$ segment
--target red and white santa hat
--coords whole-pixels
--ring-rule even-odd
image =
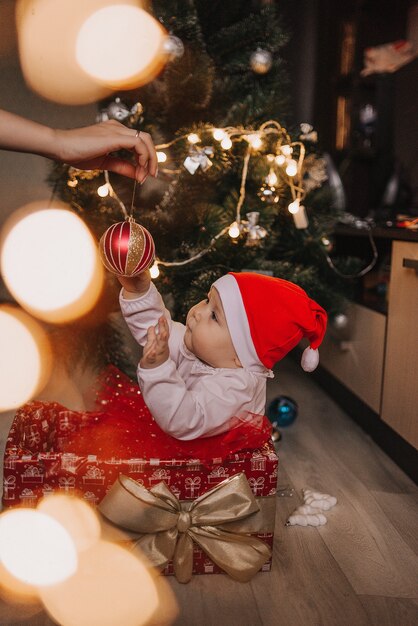
[[[309,340],[310,346],[303,351],[301,362],[302,368],[310,373],[316,368],[319,362],[318,348],[324,337],[327,321],[327,315],[324,309],[307,295],[305,291],[295,284],[286,280],[255,273],[246,272],[238,273],[230,272],[213,283],[220,296],[234,347],[243,367],[258,371],[264,368],[270,369],[304,338]]]

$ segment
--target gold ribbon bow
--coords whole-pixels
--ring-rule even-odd
[[[199,545],[218,566],[233,578],[241,582],[247,582],[271,556],[271,550],[264,542],[246,533],[260,531],[267,532],[265,526],[274,521],[274,498],[264,498],[268,503],[266,512],[261,510],[243,473],[239,473],[221,483],[192,502],[180,502],[162,481],[148,491],[136,481],[121,474],[99,506],[99,510],[106,519],[125,530],[142,535],[134,542],[156,567],[163,568],[172,559],[176,578],[181,582],[187,582],[192,578],[193,560],[193,542]]]

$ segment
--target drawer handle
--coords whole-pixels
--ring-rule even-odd
[[[418,260],[406,258],[403,258],[403,267],[411,269],[413,269],[418,272]]]

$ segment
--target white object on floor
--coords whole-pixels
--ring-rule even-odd
[[[321,526],[327,523],[327,519],[324,515],[320,513],[314,514],[305,514],[297,513],[298,508],[288,519],[286,523],[287,526],[299,525],[300,526],[315,526],[313,527]]]
[[[300,506],[291,514],[293,515],[297,514],[308,515],[314,515],[318,514],[319,511],[311,506],[307,504],[305,504]]]
[[[324,510],[326,511],[331,509],[337,502],[337,498],[327,494],[312,491],[307,489],[302,489],[305,504],[306,504],[316,509]]]

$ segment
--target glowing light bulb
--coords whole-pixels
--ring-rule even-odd
[[[234,239],[235,238],[239,237],[240,233],[240,230],[239,225],[235,220],[230,226],[228,232],[229,236]]]
[[[266,179],[267,184],[272,187],[274,187],[277,185],[278,181],[277,175],[276,174],[273,169],[270,169],[269,173]]]
[[[195,144],[200,142],[200,140],[199,136],[195,133],[190,133],[187,138],[188,140],[191,144]]]
[[[104,184],[98,187],[97,192],[98,195],[103,198],[109,195],[110,191],[109,187],[107,183]]]
[[[298,198],[296,198],[293,202],[288,205],[288,209],[291,214],[297,214],[300,208],[300,202]]]
[[[286,167],[286,174],[289,176],[294,176],[297,174],[298,166],[297,168],[297,163],[295,160],[291,159],[288,163]]]
[[[280,154],[276,156],[275,159],[276,164],[280,166],[284,164],[286,160],[285,156],[281,154]]]
[[[266,155],[266,158],[269,163],[272,163],[274,161],[275,157],[275,155],[270,153],[271,154]]]
[[[286,156],[290,156],[291,153],[292,155],[293,149],[290,145],[285,145],[281,146],[281,150],[284,155]]]
[[[62,582],[74,574],[77,567],[77,553],[73,542],[69,534],[61,524],[50,516],[40,512],[28,509],[16,509],[2,514],[0,518],[0,559],[7,570],[18,579],[30,584],[40,586],[51,585]]]
[[[165,152],[161,151],[157,151],[157,160],[159,163],[163,163],[166,162],[167,158],[167,154]]]
[[[260,148],[262,144],[262,140],[259,134],[254,133],[246,136],[246,139],[253,149],[258,149]]]
[[[153,265],[151,266],[150,271],[150,275],[152,279],[154,279],[158,277],[160,273],[158,265],[159,264],[155,261]]]
[[[67,181],[67,185],[71,188],[75,188],[78,184],[78,180],[76,179],[70,179]]]
[[[221,144],[222,148],[226,149],[226,150],[231,148],[232,146],[232,142],[229,136],[227,135],[222,139]]]
[[[224,130],[216,128],[212,132],[213,136],[215,140],[220,141],[224,138],[226,134]]]

